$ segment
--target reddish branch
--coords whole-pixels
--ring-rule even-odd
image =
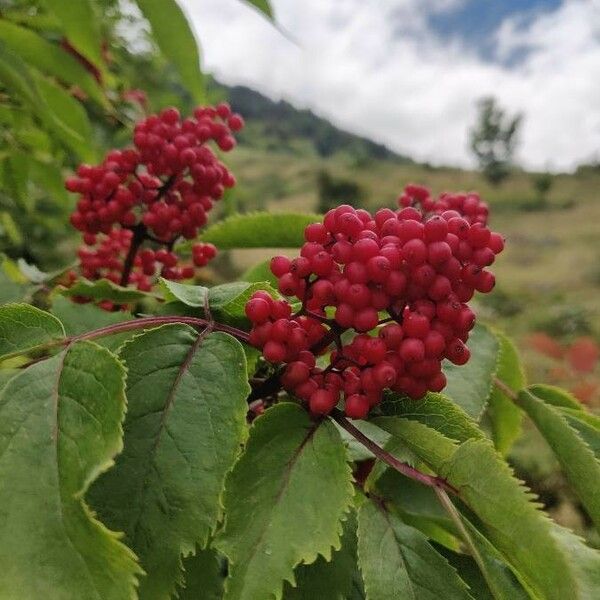
[[[95,339],[134,330],[156,327],[167,324],[186,324],[204,331],[220,331],[229,334],[243,342],[248,343],[248,334],[240,329],[216,322],[211,319],[181,316],[155,316],[140,318],[111,325],[78,335],[53,342],[38,348],[48,350],[54,347],[66,347],[78,341]],[[369,438],[347,419],[342,412],[336,408],[331,412],[330,417],[377,458],[400,473],[431,488],[458,495],[458,490],[442,478],[424,473],[405,463],[400,461]],[[278,393],[281,388],[279,373],[275,373],[253,391],[249,398],[250,402]],[[516,400],[517,396],[515,392],[502,381],[495,377],[494,383],[509,398]]]
[[[397,459],[369,438],[349,421],[340,410],[336,408],[329,414],[339,425],[376,456],[380,460],[402,474],[429,487],[435,488],[439,488],[457,495],[459,494],[458,490],[442,478],[426,474]]]

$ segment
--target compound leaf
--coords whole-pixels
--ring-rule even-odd
[[[204,546],[221,515],[221,497],[226,474],[232,467],[246,433],[245,417],[247,410],[246,398],[249,392],[243,351],[240,343],[228,334],[213,333],[204,337],[186,325],[167,325],[144,333],[123,346],[120,354],[128,369],[127,393],[128,409],[125,425],[125,450],[117,459],[115,468],[98,481],[92,492],[92,501],[104,519],[114,527],[124,531],[128,544],[136,551],[147,574],[140,582],[140,599],[168,599],[176,584],[182,582],[181,554],[193,552],[197,544]]]
[[[135,596],[135,576],[141,572],[131,551],[118,540],[118,536],[96,520],[82,498],[90,483],[103,471],[110,467],[114,457],[122,448],[121,423],[125,408],[124,383],[125,373],[123,367],[109,351],[89,342],[80,342],[48,360],[34,364],[9,381],[0,395],[0,559],[4,571],[0,580],[0,597],[15,600],[49,597],[64,600],[96,599],[103,600],[132,600]]]
[[[571,426],[568,420],[557,407],[548,404],[528,391],[522,391],[518,397],[518,404],[525,410],[556,455],[573,489],[582,502],[596,527],[600,530],[600,495],[598,487],[600,480],[600,463],[592,450],[575,428]]]
[[[360,507],[358,515],[358,548],[359,564],[364,580],[368,600],[395,600],[399,598],[411,598],[417,600],[427,600],[438,598],[462,600],[471,598],[466,585],[443,556],[436,551],[421,532],[403,523],[398,515],[390,511],[384,506],[369,500]]]
[[[329,421],[313,422],[306,411],[297,404],[279,403],[254,422],[246,449],[228,478],[225,497],[225,525],[214,543],[230,560],[230,574],[226,586],[225,599],[254,600],[258,598],[281,598],[284,580],[294,584],[294,568],[301,563],[310,564],[321,555],[330,561],[332,548],[339,548],[341,528],[340,522],[352,499],[351,473],[346,460],[346,451],[337,429]]]
[[[494,545],[525,588],[541,598],[556,599],[568,598],[591,599],[596,595],[600,578],[600,553],[589,548],[578,538],[554,525],[531,499],[531,495],[513,475],[509,467],[486,440],[469,440],[457,448],[450,460],[435,465],[431,460],[431,466],[459,490],[461,499],[478,517],[482,534]],[[581,556],[581,562],[589,566],[589,570],[582,569],[577,556]]]
[[[108,103],[100,86],[90,73],[73,57],[56,45],[49,42],[32,30],[3,19],[0,23],[0,37],[5,45],[34,67],[47,74],[51,75],[68,84],[78,86],[92,98],[106,107]]]

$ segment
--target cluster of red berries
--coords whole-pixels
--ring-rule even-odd
[[[222,103],[215,107],[198,107],[191,118],[182,119],[176,108],[168,108],[137,123],[133,137],[134,148],[110,151],[98,166],[80,165],[75,176],[66,179],[66,189],[81,196],[70,219],[73,226],[82,232],[86,246],[80,251],[83,275],[92,278],[105,277],[121,283],[135,282],[141,290],[150,286],[150,279],[156,272],[169,279],[188,278],[194,276],[194,266],[204,267],[217,253],[211,244],[197,244],[192,248],[193,264],[178,267],[178,256],[170,250],[179,238],[193,239],[207,222],[207,214],[228,188],[236,185],[234,177],[207,144],[212,141],[223,151],[230,151],[236,145],[232,133],[240,130],[244,124],[242,117],[232,112],[228,104]],[[134,255],[145,241],[157,250],[146,248],[136,260],[131,273],[122,270],[126,268],[125,257],[133,247]]]
[[[475,322],[475,315],[466,304],[476,291],[487,293],[494,287],[494,275],[486,269],[504,247],[503,237],[486,228],[487,209],[479,200],[474,210],[473,195],[445,195],[434,201],[425,188],[409,185],[399,200],[400,210],[382,209],[374,214],[343,205],[328,212],[322,222],[308,225],[300,256],[292,260],[279,255],[271,260],[271,270],[278,279],[279,291],[286,296],[296,296],[302,303],[302,308],[293,316],[289,303],[271,299],[267,293],[259,292],[246,304],[246,314],[253,324],[249,342],[262,349],[265,360],[275,363],[286,363],[281,380],[285,388],[307,402],[313,414],[328,414],[344,394],[346,415],[353,418],[364,418],[372,407],[380,402],[385,388],[419,399],[429,391],[441,391],[447,383],[441,366],[444,358],[460,366],[468,361],[470,354],[465,342]],[[330,359],[327,368],[317,367],[315,357],[330,352]],[[359,334],[348,340],[347,332],[352,330]],[[455,207],[441,210],[441,202]]]
[[[441,193],[437,199],[431,196],[429,189],[419,185],[411,184],[406,186],[403,193],[398,200],[400,206],[405,207],[415,206],[420,207],[423,212],[429,214],[441,214],[448,210],[456,210],[459,214],[471,224],[478,222],[486,226],[489,214],[489,207],[480,197],[477,193]]]

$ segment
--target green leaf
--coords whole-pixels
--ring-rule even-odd
[[[499,348],[499,343],[496,337],[489,328],[481,324],[477,324],[470,334],[468,345],[471,352],[471,357],[468,363],[462,366],[457,366],[448,362],[444,366],[444,372],[448,381],[444,394],[461,407],[466,413],[478,422],[485,409],[492,390],[493,377],[496,372]]]
[[[50,314],[27,304],[7,304],[0,307],[0,358],[5,358],[27,352],[45,344],[63,339],[65,335],[63,327],[59,320]]]
[[[12,246],[20,247],[23,243],[23,239],[20,227],[15,222],[11,214],[3,210],[0,214],[0,235],[4,235],[8,240]]]
[[[388,436],[388,439],[383,443],[379,445],[388,453],[400,461],[413,465],[418,461],[413,453],[407,448],[406,444],[397,438],[391,437],[381,429],[375,428]],[[381,476],[390,471],[395,471],[387,466],[387,464],[377,459],[364,483],[364,490],[368,491],[372,489]],[[371,455],[366,458],[372,458],[375,456]]]
[[[188,306],[199,308],[204,308],[206,304],[209,288],[203,286],[184,284],[160,278],[159,282],[164,292],[164,298],[166,302],[179,301]]]
[[[62,140],[66,144],[81,158],[89,162],[94,162],[97,158],[97,154],[94,148],[91,123],[83,106],[61,87],[42,76],[37,76],[36,81],[39,92],[53,116],[55,130]]]
[[[261,290],[267,291],[273,298],[279,298],[278,294],[266,282],[256,283],[250,283],[241,281],[232,283],[216,286],[209,289],[209,305],[212,312],[221,319],[224,319],[231,322],[246,322],[245,310],[245,306],[249,299],[256,291]]]
[[[484,437],[483,433],[469,416],[458,405],[451,401],[442,394],[429,393],[422,399],[417,402],[394,393],[390,393],[385,395],[381,408],[383,413],[387,416],[399,416],[422,423],[438,431],[446,437],[461,442],[471,438],[479,439]]]
[[[16,375],[21,372],[19,369],[9,368],[0,368],[0,393],[5,385]]]
[[[360,568],[363,575],[368,600],[396,600],[400,598],[412,598],[416,600],[428,600],[433,598],[456,599],[471,598],[464,583],[453,568],[447,562],[430,544],[421,532],[403,523],[398,515],[390,511],[383,505],[368,500],[360,507],[358,517],[358,551]]]
[[[336,600],[346,600],[352,593],[356,577],[361,575],[357,572],[357,544],[356,531],[357,527],[356,516],[352,511],[343,524],[343,534],[341,540],[341,548],[333,552],[330,562],[320,555],[314,563],[308,565],[302,564],[296,568],[294,575],[296,580],[296,587],[292,587],[288,582],[285,583],[283,596],[284,600],[315,600],[319,599]]]
[[[62,296],[57,296],[53,302],[51,311],[62,323],[68,337],[79,335],[97,329],[132,319],[132,315],[123,311],[109,312],[101,309],[91,304],[77,304]],[[98,338],[96,343],[115,351],[128,339],[136,334],[132,332],[124,332],[117,334]]]
[[[29,104],[31,108],[35,108],[36,101],[40,98],[35,86],[35,82],[32,78],[30,70],[24,62],[14,53],[9,50],[4,43],[0,39],[0,79],[6,87],[13,91],[18,96]]]
[[[373,487],[376,496],[383,499],[387,505],[391,505],[405,523],[420,530],[429,538],[453,550],[458,550],[460,546],[457,530],[447,514],[443,509],[432,489],[404,476],[391,468],[386,470]]]
[[[487,414],[489,416],[494,444],[498,451],[505,455],[510,449],[521,433],[522,413],[511,398],[507,397],[501,389],[494,385],[489,401]],[[496,331],[499,344],[499,356],[496,377],[512,389],[519,390],[526,384],[524,371],[516,348],[506,336]]]
[[[182,579],[181,555],[194,551],[196,544],[204,546],[221,515],[221,497],[226,474],[232,467],[246,433],[247,396],[249,392],[243,351],[240,342],[222,332],[205,336],[184,325],[167,325],[144,333],[122,347],[121,356],[128,370],[127,390],[128,408],[125,424],[125,450],[117,459],[116,466],[98,481],[92,492],[92,503],[104,520],[114,528],[124,531],[128,544],[136,552],[147,575],[140,582],[140,597],[146,599],[166,599]]]
[[[309,565],[321,555],[330,560],[332,547],[339,549],[340,521],[352,500],[351,472],[346,462],[346,452],[338,431],[329,421],[313,422],[303,408],[296,404],[279,403],[255,420],[246,449],[227,481],[225,499],[225,524],[214,544],[231,560],[225,598],[251,600],[262,598],[281,599],[284,580],[294,583],[293,569],[302,562]]]
[[[478,517],[481,532],[501,554],[506,562],[510,565],[524,587],[541,598],[557,599],[570,598],[579,599],[596,597],[600,575],[600,554],[586,547],[583,542],[571,534],[565,534],[545,516],[531,500],[531,495],[518,480],[514,479],[508,466],[486,440],[469,440],[458,447],[449,460],[438,462],[436,456],[432,460],[426,459],[437,472],[459,490],[461,499]],[[589,572],[583,573],[577,563],[577,554],[590,566]]]
[[[217,245],[220,250],[246,248],[298,248],[304,243],[304,230],[307,225],[319,221],[323,218],[319,215],[286,213],[270,213],[258,212],[241,215],[235,215],[221,221],[207,228],[202,234],[202,240]]]
[[[178,301],[190,307],[201,309],[192,313],[196,315],[204,315],[204,310],[207,300],[212,315],[220,321],[228,323],[246,323],[247,319],[245,315],[245,305],[254,292],[261,290],[265,290],[275,298],[279,297],[276,291],[270,287],[268,283],[252,283],[241,281],[219,285],[210,288],[179,283],[162,279],[160,281],[163,290],[166,302]]]
[[[451,457],[457,448],[454,442],[435,430],[419,422],[396,417],[375,417],[371,422],[398,439],[410,450],[420,458],[435,467],[440,465]]]
[[[23,27],[4,19],[0,21],[0,37],[7,48],[18,54],[22,59],[34,67],[47,74],[53,76],[67,84],[78,86],[93,99],[106,108],[108,103],[100,86],[94,78],[77,60],[55,44],[50,43],[30,29]]]
[[[274,15],[273,10],[268,0],[244,0],[245,3],[255,8],[265,15],[268,19],[272,21],[274,19]]]
[[[529,385],[527,389],[538,398],[542,399],[545,403],[553,406],[573,409],[583,411],[583,406],[574,396],[565,390],[554,386],[542,384]]]
[[[183,558],[183,564],[185,576],[184,587],[178,587],[177,592],[177,598],[180,600],[221,600],[224,592],[224,585],[225,577],[223,571],[222,559],[214,549],[202,549],[196,548],[195,554]]]
[[[240,278],[241,280],[251,282],[268,282],[273,288],[277,289],[278,284],[278,280],[272,273],[270,267],[270,260],[266,260],[255,265],[244,272]]]
[[[558,409],[565,417],[569,423],[579,434],[591,449],[598,460],[600,460],[600,417],[596,415],[591,414],[579,409],[572,409],[564,407],[558,407]]]
[[[104,70],[104,64],[101,52],[102,38],[98,25],[100,21],[96,17],[90,0],[78,0],[74,2],[64,2],[64,0],[44,0],[45,3],[58,19],[69,42],[86,58],[100,70]]]
[[[375,458],[372,452],[366,448],[363,444],[358,441],[344,429],[335,423],[347,449],[349,460],[355,462]],[[360,420],[355,422],[355,427],[380,446],[385,446],[390,438],[389,434],[369,421],[364,421]]]
[[[0,254],[0,305],[8,303],[22,300],[26,294],[27,288],[23,281],[10,275],[14,267],[13,263]]]
[[[178,72],[182,83],[191,93],[196,103],[206,102],[206,91],[200,64],[200,54],[197,42],[193,31],[184,12],[175,0],[136,0],[137,4],[151,26],[154,38],[162,53],[172,64]]]
[[[134,289],[120,286],[107,279],[102,279],[95,281],[80,278],[70,288],[59,288],[62,295],[70,297],[81,296],[98,301],[105,300],[109,300],[118,303],[129,303],[137,301],[150,296],[150,294]]]
[[[91,130],[85,112],[80,104],[59,87],[49,81],[32,69],[17,55],[9,51],[4,44],[0,41],[0,80],[19,97],[38,118],[64,143],[77,153],[81,158],[94,160],[95,156],[90,140],[89,134]]]
[[[525,591],[500,554],[494,547],[465,517],[460,515],[470,540],[478,555],[479,564],[471,556],[459,555],[444,548],[440,550],[441,552],[457,570],[471,588],[472,593],[477,599],[484,598],[494,598],[498,600],[527,600],[532,597]]]
[[[528,391],[522,391],[518,396],[518,404],[525,410],[547,442],[558,459],[565,474],[575,492],[579,497],[596,527],[600,530],[600,495],[599,491],[600,477],[600,464],[593,451],[557,407],[548,404]]]
[[[135,597],[135,578],[140,572],[132,552],[95,518],[83,499],[89,484],[103,471],[110,467],[114,457],[122,449],[121,424],[125,408],[124,369],[111,353],[90,342],[81,342],[51,358],[31,366],[12,379],[0,394],[0,502],[0,563],[4,567],[0,583],[0,597],[15,600],[29,600],[36,598],[131,600]]]
[[[29,212],[31,211],[34,205],[28,190],[29,172],[29,157],[22,153],[12,151],[10,156],[6,162],[5,183],[12,196],[18,203],[19,207]]]
[[[47,194],[53,198],[63,210],[67,210],[72,204],[70,199],[64,186],[64,181],[59,166],[57,165],[30,158],[30,176],[32,181]]]

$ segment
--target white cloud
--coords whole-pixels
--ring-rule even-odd
[[[274,0],[277,20],[297,43],[290,42],[254,11],[235,0],[181,0],[196,27],[203,46],[206,68],[227,84],[247,84],[276,99],[283,97],[300,107],[308,107],[345,129],[367,135],[415,158],[438,163],[469,165],[471,160],[468,153],[467,132],[475,117],[475,100],[483,95],[494,94],[508,109],[526,113],[521,139],[519,159],[527,167],[567,169],[600,153],[600,6],[599,0],[574,0],[565,2],[560,8],[525,21],[513,17],[500,26],[495,39],[498,58],[505,59],[520,51],[523,57],[510,67],[500,61],[487,63],[465,41],[442,42],[427,26],[427,15],[457,7],[463,0],[302,0]]]

